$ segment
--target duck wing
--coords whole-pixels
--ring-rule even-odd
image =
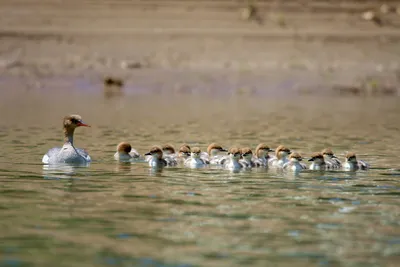
[[[43,163],[48,164],[50,160],[50,158],[56,157],[59,153],[61,151],[61,147],[55,147],[50,149],[49,149],[47,153],[43,156],[42,161]]]
[[[88,154],[86,150],[80,148],[76,148],[77,153],[84,158],[87,162],[91,162],[91,158],[89,154]]]
[[[364,170],[368,170],[370,167],[370,165],[364,161],[360,160],[358,160],[358,165],[359,169]]]
[[[140,155],[137,150],[132,148],[131,152],[129,153],[132,158],[139,158],[140,156]]]
[[[163,160],[165,161],[167,166],[176,166],[178,164],[177,161],[174,157],[170,156],[164,156]]]

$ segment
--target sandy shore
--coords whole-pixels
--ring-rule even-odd
[[[379,1],[346,2],[328,1],[257,1],[257,20],[243,18],[244,1],[227,1],[162,0],[144,1],[111,0],[95,1],[5,0],[0,2],[0,72],[3,76],[24,78],[45,83],[46,79],[63,76],[87,77],[94,80],[110,75],[121,77],[129,84],[139,84],[154,88],[171,89],[178,92],[191,91],[195,88],[225,87],[252,92],[260,90],[306,92],[329,92],[323,88],[350,87],[389,88],[390,94],[397,94],[400,82],[400,16],[394,12],[385,15],[379,12]],[[361,13],[367,10],[376,10],[382,21],[381,25],[361,19]],[[395,6],[398,1],[388,2]]]

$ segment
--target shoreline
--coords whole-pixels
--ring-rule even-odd
[[[222,0],[214,1],[153,1],[144,3],[139,1],[72,1],[66,4],[45,1],[7,0],[0,4],[2,10],[0,33],[0,72],[3,76],[26,77],[46,83],[45,78],[64,75],[97,79],[107,75],[120,77],[129,82],[134,80],[140,83],[162,84],[166,87],[197,87],[216,86],[227,80],[227,85],[259,89],[264,85],[275,90],[274,84],[290,82],[297,85],[287,92],[304,93],[304,88],[310,93],[324,90],[328,93],[334,87],[348,87],[351,95],[354,87],[372,87],[376,92],[391,90],[390,95],[400,95],[400,26],[400,15],[390,13],[384,18],[391,23],[381,27],[360,18],[361,11],[379,7],[379,1],[367,1],[360,4],[349,2],[339,6],[331,1],[309,1],[302,4],[292,1],[282,3],[274,1],[259,1],[260,13],[264,22],[260,25],[240,18],[240,9],[243,3]],[[206,80],[214,80],[214,83],[205,83],[196,77],[196,72]],[[360,88],[358,95],[370,89]],[[171,81],[170,74],[177,79]],[[218,81],[219,76],[225,80]],[[285,25],[279,19],[284,19]]]

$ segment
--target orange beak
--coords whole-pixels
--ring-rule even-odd
[[[91,126],[82,122],[78,122],[77,126],[79,127],[80,126],[91,127]]]

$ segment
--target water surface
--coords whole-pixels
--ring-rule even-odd
[[[398,163],[400,137],[399,128],[400,101],[396,98],[343,98],[255,95],[196,93],[182,95],[129,93],[122,97],[105,98],[101,88],[86,90],[65,90],[63,83],[51,84],[47,88],[31,90],[21,89],[19,81],[2,81],[1,86],[15,89],[0,91],[0,140],[2,151],[0,158],[0,217],[1,223],[0,266],[264,266],[268,265],[327,266],[394,266],[400,261],[399,194],[400,167]],[[119,164],[112,159],[116,144],[121,141],[126,141],[143,154],[153,145],[171,143],[177,147],[185,143],[205,149],[208,143],[217,142],[225,146],[249,146],[253,148],[262,141],[273,147],[283,144],[307,157],[314,152],[330,146],[342,160],[346,151],[351,150],[373,166],[369,172],[304,172],[297,175],[261,169],[236,173],[215,169],[168,168],[158,172],[152,171],[145,163]],[[89,168],[66,167],[50,170],[42,168],[41,157],[49,148],[62,144],[61,121],[66,114],[80,114],[92,128],[78,128],[75,137],[76,146],[88,149],[93,161]]]

